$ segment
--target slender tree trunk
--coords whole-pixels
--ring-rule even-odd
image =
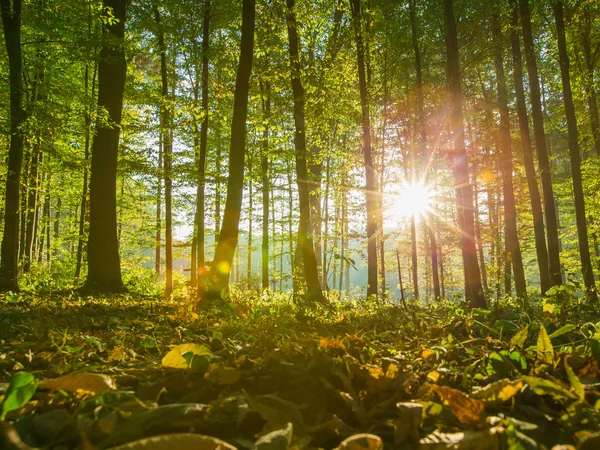
[[[521,18],[521,22],[529,80],[530,96],[536,146],[542,189],[544,208],[544,213],[546,221],[548,257],[549,269],[549,282],[551,286],[562,284],[557,215],[554,205],[554,198],[548,148],[546,143],[542,111],[538,72],[531,24],[529,0],[519,0]]]
[[[249,179],[248,190],[249,205],[248,210],[248,235],[247,258],[247,285],[248,289],[252,289],[252,250],[253,236],[252,232],[253,220],[253,198],[252,165],[252,161],[251,156],[252,155],[248,154],[248,167],[249,171],[248,175]]]
[[[400,257],[398,246],[396,246],[396,254],[398,273],[399,287],[401,295],[401,300],[405,308],[406,308],[406,303],[403,285],[402,276]]]
[[[473,307],[485,308],[487,304],[481,281],[481,276],[478,262],[474,237],[473,196],[472,187],[469,180],[468,159],[464,141],[464,129],[462,107],[462,93],[460,83],[460,72],[458,44],[456,26],[453,7],[453,0],[444,0],[445,19],[447,30],[446,44],[447,48],[449,88],[450,92],[450,109],[449,113],[450,123],[453,132],[455,160],[454,166],[457,202],[459,217],[459,226],[461,230],[461,240],[463,251],[463,262],[465,269],[465,290],[466,298]]]
[[[308,182],[305,121],[304,112],[304,89],[300,79],[301,69],[299,57],[299,42],[297,30],[296,14],[294,10],[295,0],[287,0],[288,13],[286,18],[289,44],[289,49],[291,80],[294,102],[294,114],[295,130],[294,141],[296,160],[296,173],[300,214],[298,229],[297,245],[301,249],[304,271],[304,278],[307,290],[306,294],[308,300],[316,302],[325,302],[319,281],[318,267],[311,230],[309,229],[310,219],[310,204]]]
[[[569,61],[565,33],[563,5],[562,0],[555,0],[553,4],[555,22],[557,31],[560,67],[562,83],[563,96],[568,132],[568,140],[575,207],[579,249],[584,281],[589,301],[598,301],[590,253],[586,219],[585,206],[581,168],[581,159],[577,123],[571,88]]]
[[[18,291],[18,256],[19,234],[19,205],[20,179],[23,154],[23,134],[21,128],[25,120],[23,108],[21,30],[21,0],[13,0],[11,6],[11,0],[0,0],[0,12],[2,19],[5,43],[9,62],[10,106],[10,143],[8,157],[5,196],[3,236],[0,253],[1,258],[0,271],[0,291]]]
[[[214,216],[215,225],[214,236],[215,248],[216,250],[216,245],[219,239],[221,226],[221,180],[220,176],[221,158],[221,152],[220,143],[217,143],[216,149],[215,162],[215,168],[216,172],[215,181],[215,218]]]
[[[326,168],[325,194],[324,197],[324,224],[321,235],[323,251],[322,264],[322,287],[328,291],[328,266],[327,262],[328,244],[328,232],[330,219],[329,212],[330,175],[330,157],[327,157]],[[334,245],[335,247],[335,240]]]
[[[211,1],[205,0],[203,23],[202,52],[202,121],[200,131],[200,144],[199,155],[197,165],[198,174],[196,200],[196,269],[203,273],[206,264],[205,257],[205,195],[206,173],[207,147],[209,112],[209,64]],[[194,137],[197,139],[197,129]]]
[[[98,68],[98,109],[107,109],[109,124],[98,123],[91,150],[90,209],[90,227],[88,245],[88,273],[86,283],[86,288],[107,292],[121,292],[123,288],[120,269],[119,246],[117,235],[116,200],[116,185],[119,139],[126,71],[126,64],[124,48],[124,38],[127,0],[104,0],[104,6],[110,8],[116,20],[104,25],[104,38]]]
[[[165,194],[165,266],[166,270],[165,285],[165,297],[168,298],[172,295],[173,285],[172,272],[173,268],[172,247],[172,149],[171,126],[171,118],[172,114],[170,110],[172,106],[169,101],[166,46],[163,26],[162,25],[160,12],[157,5],[154,8],[154,14],[157,27],[157,36],[161,62],[161,85],[160,132],[163,137],[163,155]]]
[[[231,137],[229,161],[229,174],[226,204],[222,227],[220,231],[211,272],[213,279],[209,292],[210,298],[220,298],[223,292],[228,287],[231,267],[239,236],[239,225],[243,195],[244,165],[246,150],[246,123],[248,108],[248,102],[249,84],[253,60],[255,21],[255,0],[243,0],[242,23],[242,28],[240,48],[240,57],[237,71],[233,113],[231,129]]]
[[[541,197],[538,185],[528,121],[524,87],[523,86],[523,77],[522,60],[518,30],[519,24],[517,0],[511,0],[511,40],[513,72],[521,145],[532,211],[536,251],[539,269],[541,289],[543,295],[550,287],[548,256],[546,242]]]
[[[36,217],[36,212],[38,205],[39,192],[41,188],[38,171],[39,158],[41,153],[41,141],[40,130],[37,130],[36,142],[33,147],[29,173],[28,188],[27,211],[27,221],[25,239],[25,251],[23,269],[25,273],[29,272],[31,267],[31,262],[34,258],[35,250],[35,241],[34,236],[36,229],[35,225]]]
[[[504,202],[505,242],[505,247],[514,272],[515,286],[517,297],[526,298],[526,283],[520,247],[518,238],[516,209],[513,182],[513,168],[510,129],[510,119],[508,105],[508,100],[503,57],[503,40],[498,16],[494,16],[492,26],[495,44],[495,66],[497,82],[498,98],[500,113],[499,143],[502,177],[502,189]],[[510,277],[508,282],[510,286]]]
[[[262,290],[268,289],[269,285],[269,210],[270,201],[269,196],[270,191],[269,166],[269,139],[270,101],[270,93],[271,89],[269,80],[266,80],[264,84],[260,82],[264,125],[261,155],[262,196],[262,205],[263,209],[262,222],[262,243],[261,268]]]
[[[368,269],[367,282],[367,298],[373,296],[377,297],[377,243],[376,239],[377,229],[377,219],[376,214],[377,200],[375,192],[375,179],[371,143],[371,128],[368,90],[365,63],[365,51],[363,41],[361,10],[361,0],[350,0],[353,17],[353,22],[357,55],[357,61],[362,117],[363,152],[366,182],[366,204],[367,226],[367,265]]]
[[[84,247],[85,243],[86,223],[88,207],[87,207],[89,191],[89,174],[88,165],[90,154],[91,132],[91,120],[90,105],[86,105],[86,110],[84,119],[86,132],[84,147],[84,159],[83,184],[80,205],[79,231],[76,260],[75,280],[78,280],[81,274]],[[97,71],[95,64],[92,79],[91,93],[89,98],[92,102],[95,97],[95,91],[96,77]],[[89,67],[86,63],[84,78],[84,89],[87,97],[89,86]]]
[[[591,40],[592,30],[592,20],[590,12],[591,2],[584,7],[583,16],[583,25],[582,42],[583,52],[586,68],[586,73],[584,77],[585,81],[585,86],[588,102],[590,119],[590,123],[596,155],[600,157],[600,125],[597,100],[595,89],[595,79],[594,75],[595,63],[594,53],[592,51],[592,44]]]

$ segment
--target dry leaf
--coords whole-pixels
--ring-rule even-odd
[[[173,449],[182,450],[237,450],[235,447],[223,441],[213,437],[198,434],[184,433],[179,434],[168,434],[141,439],[127,444],[112,448],[112,450],[169,450]]]
[[[357,434],[346,439],[340,444],[337,450],[379,450],[384,448],[382,440],[377,436],[370,434]]]
[[[500,402],[508,400],[518,393],[524,385],[521,379],[512,381],[508,379],[503,379],[482,387],[474,389],[474,391],[471,397],[482,401],[491,403],[500,401]]]
[[[221,385],[236,384],[234,383],[238,382],[241,376],[241,371],[235,368],[223,366],[215,363],[210,364],[204,376],[205,379],[213,383]]]
[[[461,422],[471,424],[479,424],[485,408],[484,403],[479,400],[470,398],[461,391],[444,386],[434,385],[431,387],[450,408],[454,414]]]
[[[211,353],[210,349],[206,346],[192,343],[186,343],[175,346],[162,358],[162,366],[167,367],[185,369],[189,368],[189,362],[182,355],[188,353],[192,353],[196,355],[210,355]]]
[[[74,392],[79,390],[99,393],[117,389],[115,384],[111,377],[102,374],[84,373],[72,374],[63,376],[58,378],[42,380],[39,385],[40,388],[45,388],[54,391],[61,390]]]

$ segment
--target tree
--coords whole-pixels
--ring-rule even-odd
[[[253,59],[255,20],[255,0],[243,0],[240,54],[235,87],[233,113],[231,127],[231,138],[229,160],[229,175],[227,187],[227,196],[223,221],[219,234],[215,255],[211,269],[211,281],[207,296],[210,300],[221,297],[228,286],[235,251],[237,246],[243,194],[244,170],[244,165],[246,150],[246,121],[248,110],[248,98]]]
[[[361,8],[361,0],[351,0],[350,4],[352,11],[355,43],[357,51],[357,63],[362,119],[362,129],[363,151],[366,185],[365,184],[367,225],[367,264],[368,268],[367,283],[367,298],[373,296],[377,297],[377,243],[376,239],[377,229],[375,178],[371,142],[371,124],[367,80],[365,65],[365,54],[362,29]]]
[[[449,98],[449,119],[452,132],[454,147],[454,167],[458,222],[461,233],[462,254],[465,276],[465,297],[473,307],[485,308],[487,304],[481,282],[481,278],[475,243],[475,233],[473,209],[473,193],[469,178],[467,153],[465,148],[462,106],[462,95],[460,75],[459,52],[455,18],[453,6],[453,0],[444,0],[444,15],[446,27],[447,66],[448,70]]]
[[[321,289],[317,261],[313,242],[312,233],[309,227],[310,221],[310,206],[308,180],[306,141],[306,132],[304,110],[304,91],[300,77],[301,71],[299,56],[299,42],[295,10],[295,0],[287,0],[287,13],[286,18],[288,37],[288,46],[290,65],[290,74],[293,98],[295,132],[294,137],[294,142],[296,166],[296,177],[298,189],[298,196],[300,215],[298,226],[297,247],[297,252],[301,255],[306,292],[306,300],[322,303],[325,301]]]
[[[529,0],[519,0],[521,21],[529,81],[529,88],[533,120],[535,141],[542,188],[544,211],[546,222],[549,274],[549,282],[551,286],[562,284],[561,268],[560,264],[558,228],[558,220],[555,206],[550,163],[544,128],[538,72],[532,30],[529,4]]]
[[[0,253],[0,291],[18,291],[18,254],[19,232],[19,195],[21,170],[23,155],[23,132],[22,127],[25,121],[25,117],[23,109],[21,27],[21,18],[22,4],[21,0],[13,0],[11,5],[11,0],[0,0],[0,12],[2,19],[5,43],[9,61],[10,103],[10,142],[6,182],[4,213],[4,231]]]
[[[494,57],[497,82],[497,95],[500,114],[499,139],[502,179],[502,189],[504,205],[504,218],[506,234],[505,239],[505,247],[512,264],[517,296],[525,298],[527,293],[525,277],[517,230],[517,218],[513,182],[513,167],[510,128],[510,119],[508,107],[508,98],[504,68],[503,53],[503,40],[498,16],[494,15],[492,22],[492,31],[494,39]]]
[[[577,122],[571,87],[569,61],[565,33],[563,5],[562,0],[555,0],[553,6],[557,35],[563,96],[568,133],[568,141],[575,206],[575,213],[580,257],[584,281],[589,301],[598,301],[593,270],[590,254],[588,238],[581,166],[581,160]]]
[[[106,112],[106,118],[97,122],[91,153],[90,204],[90,226],[87,252],[88,272],[85,285],[86,289],[107,292],[120,292],[124,289],[120,269],[119,246],[117,233],[116,182],[120,130],[126,73],[126,64],[124,42],[127,0],[104,0],[103,6],[106,14],[111,14],[115,19],[105,21],[103,28],[103,37],[98,66],[98,109]]]

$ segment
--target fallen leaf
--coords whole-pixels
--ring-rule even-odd
[[[81,373],[77,374],[71,374],[52,379],[47,379],[40,382],[40,388],[49,389],[53,391],[61,390],[74,392],[79,390],[97,393],[114,390],[117,389],[115,384],[111,377],[103,374],[85,373]]]
[[[172,449],[183,450],[237,450],[237,448],[219,439],[212,437],[198,434],[184,433],[179,434],[168,434],[141,439],[127,444],[112,448],[112,450],[168,450]]]
[[[503,379],[487,385],[475,389],[470,397],[490,403],[507,401],[519,392],[523,386],[522,380],[515,380]]]
[[[383,441],[377,436],[370,434],[358,434],[345,439],[337,448],[337,450],[379,450],[383,449]]]
[[[214,363],[209,365],[207,370],[203,377],[210,382],[220,385],[236,384],[240,380],[241,376],[241,372],[239,369],[231,367],[224,366]]]
[[[446,450],[450,449],[455,450],[498,450],[500,447],[497,435],[486,432],[469,431],[454,433],[444,433],[436,431],[420,440],[419,450]]]
[[[484,403],[479,400],[470,398],[461,391],[444,386],[434,385],[431,387],[450,408],[454,414],[461,422],[471,424],[479,424],[485,408]]]
[[[175,346],[162,358],[162,366],[181,369],[188,369],[190,366],[190,362],[183,357],[182,355],[190,353],[193,355],[210,355],[211,353],[210,349],[203,345],[191,343],[186,343]]]

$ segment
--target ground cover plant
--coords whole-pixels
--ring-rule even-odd
[[[428,306],[333,301],[330,307],[311,310],[300,308],[281,295],[235,297],[227,307],[191,310],[185,300],[173,301],[132,296],[89,297],[72,294],[42,297],[27,295],[3,299],[0,313],[4,326],[0,332],[0,366],[2,373],[3,448],[112,448],[135,442],[127,448],[254,448],[267,449],[302,448],[362,448],[485,449],[514,448],[596,448],[600,413],[598,362],[600,358],[600,317],[576,304],[561,312],[536,306],[527,311],[515,300],[502,301],[491,311],[473,310],[446,301]],[[199,439],[200,434],[228,442],[219,447],[217,441],[181,443],[177,439]],[[163,436],[165,447],[151,447],[151,436]],[[364,432],[348,444],[341,441]]]

